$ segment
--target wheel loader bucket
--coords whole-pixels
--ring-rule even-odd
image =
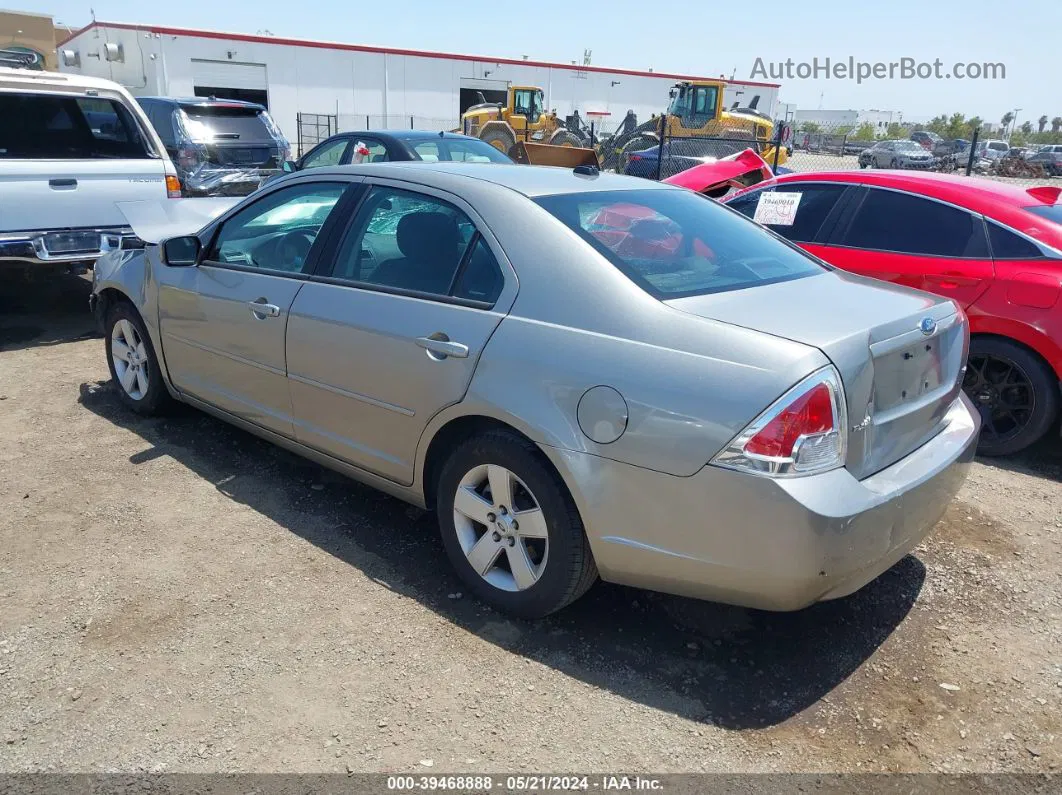
[[[585,165],[589,165],[599,168],[600,164],[596,151],[592,149],[520,141],[510,150],[510,155],[517,162],[523,164],[555,166],[569,168]]]

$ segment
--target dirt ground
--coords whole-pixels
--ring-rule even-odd
[[[511,621],[465,597],[446,564],[433,517],[315,466],[188,408],[163,419],[142,419],[122,409],[108,381],[102,341],[94,337],[86,308],[87,282],[71,279],[47,294],[0,282],[0,771],[527,771],[1049,771],[1062,762],[1062,448],[1054,438],[1021,457],[976,463],[958,499],[925,545],[855,596],[792,614],[766,614],[600,584],[571,608],[539,624]]]

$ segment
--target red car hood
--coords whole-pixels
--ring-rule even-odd
[[[685,188],[715,197],[724,195],[730,188],[744,188],[758,183],[774,176],[768,164],[753,149],[746,149],[740,153],[692,167],[664,180],[665,183]]]

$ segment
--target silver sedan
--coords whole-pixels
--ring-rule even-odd
[[[93,300],[106,335],[106,356],[120,398],[132,410],[150,415],[178,399],[415,505],[435,508],[448,559],[470,591],[502,610],[524,617],[544,616],[576,600],[597,579],[760,608],[786,611],[854,592],[905,556],[931,530],[963,479],[975,447],[979,420],[960,390],[968,343],[967,318],[950,300],[837,272],[724,206],[679,188],[581,169],[417,163],[321,169],[284,178],[247,198],[192,234],[174,219],[149,225],[130,207],[130,219],[147,246],[109,255],[96,267]]]

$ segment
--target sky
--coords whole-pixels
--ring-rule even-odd
[[[883,62],[942,62],[941,74],[951,73],[954,63],[1001,63],[1006,67],[1004,79],[871,79],[860,83],[845,79],[765,79],[782,84],[780,100],[804,109],[874,109],[900,111],[909,122],[957,112],[994,122],[1018,108],[1018,122],[1062,115],[1062,67],[1059,60],[1062,3],[1057,0],[1025,0],[1016,8],[987,0],[948,3],[918,0],[854,3],[679,3],[660,6],[640,0],[613,0],[609,3],[541,1],[503,3],[496,0],[403,0],[395,5],[334,0],[315,0],[309,7],[282,0],[223,3],[212,0],[183,0],[179,3],[151,4],[138,0],[94,0],[96,19],[250,33],[267,30],[276,35],[382,46],[563,62],[580,59],[588,48],[594,65],[748,79],[757,63],[812,62]],[[55,20],[76,28],[91,21],[90,6],[76,0],[46,0]]]

